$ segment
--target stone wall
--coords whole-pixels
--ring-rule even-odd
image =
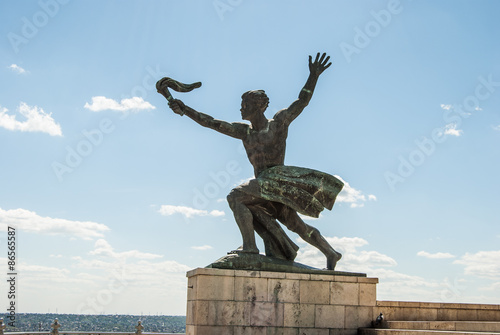
[[[265,334],[301,334],[328,335],[332,334],[355,335],[359,327],[366,327],[370,325],[376,305],[376,285],[379,279],[362,277],[253,271],[210,269],[199,268],[188,272],[188,291],[186,333],[190,335],[210,334],[225,335],[250,334],[254,335]]]
[[[383,312],[385,321],[500,321],[500,305],[478,304],[447,303],[412,302],[394,301],[377,301],[376,306],[373,311],[375,317]]]

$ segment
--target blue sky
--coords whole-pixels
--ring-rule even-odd
[[[241,244],[241,237],[225,199],[231,188],[254,174],[240,143],[172,113],[153,85],[166,75],[186,83],[201,81],[204,86],[188,93],[172,93],[191,107],[227,121],[239,121],[240,94],[251,89],[264,89],[270,98],[268,117],[295,100],[308,75],[307,56],[326,51],[334,63],[320,78],[311,103],[290,128],[285,164],[317,169],[341,177],[347,184],[331,212],[325,211],[318,220],[307,219],[345,256],[336,269],[361,272],[380,279],[377,298],[381,300],[500,303],[500,255],[499,200],[500,86],[499,3],[492,1],[377,1],[350,3],[339,1],[262,1],[228,0],[202,1],[112,1],[43,0],[15,2],[0,0],[0,215],[2,262],[7,263],[7,226],[17,227],[18,312],[185,314],[186,270],[206,266]],[[324,268],[324,257],[298,239],[301,248],[297,261]],[[0,284],[0,291],[7,292],[6,283]],[[0,295],[7,306],[7,294]]]

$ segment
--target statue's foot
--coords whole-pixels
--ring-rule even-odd
[[[243,246],[240,246],[238,249],[228,252],[228,254],[239,254],[243,253],[254,254],[259,254],[259,250],[257,247],[249,248],[243,248]]]
[[[327,257],[327,269],[330,270],[334,270],[337,263],[342,257],[342,254],[338,252],[335,252],[328,256]]]

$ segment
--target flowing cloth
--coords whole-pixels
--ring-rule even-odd
[[[236,189],[264,201],[264,203],[249,206],[254,218],[254,229],[263,238],[267,256],[293,261],[297,254],[298,247],[287,235],[276,221],[277,219],[291,230],[293,223],[287,221],[287,215],[283,215],[287,210],[293,210],[299,213],[314,217],[318,217],[321,211],[325,208],[331,210],[338,194],[344,186],[343,182],[333,176],[316,170],[292,166],[275,166],[260,173],[255,179],[236,187]],[[281,215],[277,213],[275,203],[285,205],[285,211],[279,210]],[[249,187],[251,182],[254,186],[257,182],[258,187]]]
[[[287,206],[299,213],[313,217],[318,217],[321,211],[325,208],[331,210],[338,194],[342,190],[344,183],[334,176],[316,170],[293,166],[276,166],[265,170],[258,175],[256,179],[260,189],[248,188],[244,184],[236,188],[255,197],[274,202],[277,202]]]

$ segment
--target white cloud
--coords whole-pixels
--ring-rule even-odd
[[[319,220],[323,218],[322,214],[321,212],[317,218],[313,217],[312,217],[298,213],[299,217],[304,220],[306,221],[310,221]]]
[[[122,252],[115,252],[113,248],[105,239],[100,239],[95,242],[94,250],[90,252],[91,255],[104,256],[113,258],[118,259],[123,258],[152,259],[161,258],[164,256],[150,253],[144,253],[137,250],[133,250]]]
[[[129,111],[137,111],[142,110],[155,109],[156,107],[152,105],[148,102],[144,101],[142,97],[134,97],[126,99],[123,99],[119,102],[112,99],[101,96],[94,96],[92,100],[91,104],[85,102],[84,108],[88,109],[92,111],[97,112],[107,110],[111,110],[124,112]]]
[[[500,290],[500,281],[496,282],[495,282],[490,285],[486,287],[479,288],[479,290],[484,291],[488,291],[499,292]]]
[[[500,125],[496,125],[498,126],[493,126],[493,129],[497,131],[500,131]]]
[[[165,216],[169,216],[175,214],[183,214],[186,218],[190,218],[194,216],[212,216],[217,217],[226,215],[223,211],[215,210],[209,211],[196,209],[184,206],[162,205],[158,212]]]
[[[350,207],[353,208],[363,207],[365,202],[368,200],[371,201],[375,201],[377,200],[376,196],[371,194],[366,196],[363,192],[354,188],[347,182],[340,177],[336,175],[334,176],[344,182],[344,186],[342,190],[338,195],[336,201],[340,203],[350,203]]]
[[[41,288],[46,288],[48,283],[52,283],[53,286],[58,286],[62,284],[78,285],[87,284],[90,282],[85,279],[72,276],[69,269],[51,266],[33,265],[22,262],[18,267],[19,271],[23,273],[23,284],[32,288],[40,287]],[[45,282],[45,285],[40,283]]]
[[[62,136],[61,126],[55,122],[50,113],[45,113],[42,108],[35,106],[29,106],[25,103],[21,102],[18,108],[18,112],[27,119],[24,121],[20,121],[16,120],[16,115],[7,115],[7,108],[0,108],[0,127],[13,131],[42,132],[47,133],[52,136]]]
[[[364,250],[369,243],[365,239],[357,237],[351,238],[344,237],[340,238],[335,237],[333,238],[326,237],[326,239],[332,246],[344,255],[337,265],[336,270],[340,271],[357,272],[365,273],[370,277],[379,278],[380,282],[377,286],[377,296],[379,300],[393,300],[454,302],[462,297],[462,293],[466,291],[461,281],[457,280],[452,284],[448,278],[440,280],[433,280],[428,278],[397,272],[397,261],[389,256],[373,250]],[[296,261],[302,263],[319,268],[324,268],[326,263],[326,257],[315,248],[298,239],[300,247]]]
[[[52,235],[64,235],[81,238],[87,240],[95,238],[102,237],[103,233],[110,230],[106,225],[88,221],[73,221],[64,219],[45,217],[40,216],[34,212],[28,210],[22,209],[4,210],[0,208],[0,229],[7,229],[7,226],[12,226],[20,230],[28,232]]]
[[[378,268],[369,271],[369,275],[379,278],[380,283],[377,286],[377,296],[379,300],[413,301],[446,302],[457,302],[461,297],[463,290],[463,285],[457,287],[451,286],[447,278],[438,281],[418,276],[400,273],[391,269]]]
[[[457,128],[457,124],[455,123],[449,123],[451,124],[447,124],[444,129],[444,134],[448,135],[457,136],[457,137],[462,135],[463,134],[463,130],[455,129]]]
[[[416,254],[419,256],[432,259],[442,259],[455,258],[455,256],[449,253],[444,253],[440,252],[432,254],[425,251],[420,251]]]
[[[340,271],[357,272],[366,273],[370,277],[379,278],[380,282],[377,287],[377,296],[379,300],[396,300],[454,302],[461,297],[464,287],[461,283],[450,284],[450,281],[446,277],[442,280],[434,280],[418,276],[401,273],[396,270],[397,266],[396,260],[389,256],[373,250],[361,250],[368,245],[368,241],[360,237],[348,238],[326,237],[326,240],[337,250],[344,255],[337,265],[336,270]],[[324,268],[326,264],[326,260],[323,254],[313,247],[307,244],[302,239],[296,239],[300,247],[296,261],[302,263],[319,268]]]
[[[473,114],[469,112],[466,112],[460,109],[457,111],[456,111],[454,106],[449,104],[442,104],[440,105],[443,110],[453,110],[461,116],[463,117],[467,117],[471,115]],[[477,105],[474,109],[477,111],[483,110],[478,106]]]
[[[19,74],[28,74],[28,71],[27,71],[23,68],[16,64],[11,64],[8,68],[15,72]]]
[[[500,250],[496,251],[480,251],[476,253],[472,254],[467,253],[458,260],[456,260],[452,263],[466,266],[465,267],[464,272],[468,275],[474,275],[483,278],[499,280],[500,278]]]
[[[373,267],[389,267],[396,266],[397,262],[389,256],[380,253],[376,251],[360,251],[357,249],[368,244],[367,240],[357,237],[352,238],[344,237],[340,238],[336,237],[325,237],[326,239],[333,248],[343,254],[341,261],[337,265],[336,270],[357,272],[364,271]],[[319,268],[324,268],[326,264],[326,258],[318,249],[298,238],[297,242],[301,245],[297,257],[295,261]]]
[[[137,314],[147,310],[156,311],[166,315],[181,315],[186,309],[186,272],[193,268],[172,260],[154,259],[141,259],[136,255],[152,255],[149,253],[135,250],[120,252],[114,252],[112,245],[101,239],[93,250],[103,249],[112,252],[112,257],[100,257],[98,253],[92,254],[88,253],[61,261],[47,258],[46,264],[30,263],[29,258],[23,258],[17,267],[23,274],[23,294],[19,303],[28,309],[40,311],[55,308],[51,297],[59,296],[65,297],[56,305],[66,313],[87,314],[102,314],[108,312],[120,314],[132,313]],[[0,290],[6,290],[7,283],[3,281],[0,285]],[[0,264],[6,264],[8,259],[0,257]],[[38,250],[43,256],[43,249]],[[163,301],[170,301],[166,306]],[[132,256],[128,259],[122,255]]]
[[[213,249],[213,247],[209,245],[204,245],[202,246],[192,246],[191,248],[195,250],[199,250],[203,251],[204,250],[208,250]]]
[[[353,208],[359,208],[364,207],[364,203],[351,203],[350,207]]]
[[[422,284],[420,285],[427,285],[432,286],[434,285],[430,283],[423,278],[421,277],[409,275],[401,273],[399,273],[391,269],[377,269],[373,271],[376,275],[379,278],[395,280],[401,281],[412,280],[413,283],[417,282]]]
[[[238,186],[245,183],[250,181],[251,180],[256,178],[253,176],[250,177],[242,179],[233,185],[233,187]]]

